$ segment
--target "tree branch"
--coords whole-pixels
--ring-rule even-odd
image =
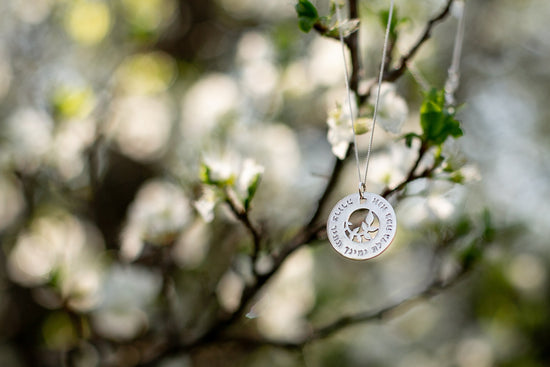
[[[233,198],[230,192],[226,192],[226,202],[231,210],[235,216],[246,228],[250,234],[252,238],[253,242],[253,249],[251,257],[252,261],[253,269],[254,274],[256,272],[255,265],[261,249],[261,243],[262,237],[260,232],[252,223],[249,217],[248,211],[237,204]]]
[[[250,302],[277,272],[289,256],[301,247],[319,238],[325,230],[325,225],[317,223],[323,211],[325,203],[334,189],[343,170],[345,161],[336,159],[330,176],[323,192],[318,199],[316,207],[310,219],[294,237],[271,254],[273,265],[269,271],[263,274],[259,274],[254,270],[255,282],[245,287],[238,306],[234,312],[218,319],[200,336],[189,342],[178,340],[170,340],[151,357],[139,366],[152,366],[161,359],[181,352],[188,351],[217,342],[240,342],[252,345],[269,345],[282,348],[293,349],[302,348],[306,343],[327,337],[348,326],[382,318],[398,308],[411,304],[417,300],[435,295],[454,284],[464,274],[458,274],[453,280],[444,283],[439,280],[434,280],[419,293],[382,309],[345,316],[323,327],[316,329],[305,339],[296,343],[276,340],[223,336],[224,331],[242,317]],[[401,57],[399,66],[386,72],[384,76],[384,81],[394,81],[403,75],[407,67],[407,63],[417,52],[423,43],[429,39],[432,28],[449,14],[453,0],[448,0],[444,9],[437,15],[429,20],[421,37],[408,53]],[[227,202],[231,210],[247,229],[252,237],[254,245],[252,256],[253,263],[255,263],[259,254],[262,237],[260,233],[251,222],[247,211],[238,207],[228,196]],[[345,43],[350,51],[352,68],[350,79],[350,88],[359,96],[358,89],[360,70],[360,64],[358,48],[358,32],[354,32],[345,38]],[[421,177],[427,177],[436,166],[427,169],[419,174],[415,173],[427,149],[421,147],[416,161],[411,168],[405,180],[395,188],[384,190],[383,196],[387,196],[405,187],[407,183]],[[354,19],[358,18],[358,11],[357,0],[349,0],[349,18]],[[323,29],[314,28],[323,36]],[[348,157],[351,150],[351,146],[348,150]],[[367,93],[364,99],[369,98]]]
[[[220,340],[220,342],[240,342],[253,347],[268,346],[285,349],[301,349],[309,343],[329,337],[348,327],[379,320],[394,316],[401,309],[410,307],[422,300],[429,299],[439,294],[445,290],[455,285],[468,274],[472,267],[463,267],[449,279],[444,281],[437,277],[435,277],[418,292],[403,299],[378,309],[365,311],[343,316],[321,327],[315,328],[305,337],[297,341],[289,341],[266,338],[250,337],[238,335],[234,336],[228,336]]]
[[[386,198],[393,194],[402,190],[410,183],[418,179],[430,177],[437,168],[441,166],[442,160],[438,159],[435,160],[432,166],[425,168],[421,173],[415,173],[421,161],[429,150],[430,147],[424,142],[423,142],[419,149],[419,153],[416,160],[410,169],[405,179],[400,183],[393,188],[386,187],[380,195]]]
[[[346,44],[350,51],[352,67],[350,81],[349,81],[351,90],[353,90],[358,96],[358,91],[359,77],[361,69],[359,54],[358,40],[359,32],[352,32],[346,40]],[[359,19],[358,8],[358,0],[349,0],[349,19]]]
[[[383,81],[393,82],[403,75],[407,68],[408,62],[412,59],[423,44],[431,37],[431,33],[435,25],[441,22],[450,14],[450,10],[454,0],[447,0],[446,4],[440,13],[437,14],[428,21],[421,36],[408,52],[401,57],[398,65],[394,68],[386,72],[383,77]]]
[[[222,331],[240,317],[250,302],[258,292],[280,268],[284,262],[294,251],[318,238],[320,232],[324,230],[324,224],[320,225],[316,223],[321,215],[323,207],[327,199],[334,189],[343,169],[344,161],[336,160],[328,182],[318,201],[316,209],[308,223],[286,244],[282,246],[278,252],[272,254],[273,266],[266,274],[257,274],[255,283],[245,288],[238,307],[228,318],[220,320],[213,325],[211,329],[193,343],[193,345],[198,345],[217,336]],[[354,32],[346,38],[346,45],[350,49],[352,68],[352,73],[350,79],[350,87],[357,95],[360,63],[358,49],[358,32]],[[406,58],[405,62],[414,55],[422,43],[428,39],[433,25],[446,17],[453,0],[449,0],[443,12],[429,21],[423,37],[413,48]],[[235,214],[247,227],[257,242],[260,240],[259,234],[250,223],[247,213],[239,212],[234,206],[230,205]],[[403,186],[415,178],[414,173],[425,152],[421,147],[417,161],[412,168]],[[349,0],[349,15],[351,19],[358,18],[358,11],[357,0]],[[351,150],[351,146],[348,150],[348,157]],[[428,175],[429,170],[422,173]],[[398,189],[397,187],[386,195]],[[401,77],[402,73],[395,78]]]
[[[437,278],[434,279],[421,290],[417,293],[404,299],[376,310],[366,311],[344,316],[324,326],[314,330],[302,343],[304,344],[316,340],[323,339],[332,335],[347,327],[373,321],[380,320],[390,316],[394,312],[401,308],[409,307],[421,300],[434,297],[454,285],[467,274],[468,269],[462,268],[453,278],[445,282]]]
[[[273,268],[267,273],[258,275],[256,283],[246,288],[243,293],[239,306],[235,312],[224,322],[222,322],[223,325],[231,323],[242,314],[248,303],[267,282],[279,269],[289,255],[305,244],[306,244],[317,238],[319,232],[324,229],[324,225],[317,225],[316,223],[322,212],[323,205],[335,187],[344,165],[344,161],[336,160],[329,180],[323,192],[318,201],[316,209],[309,222],[277,253],[273,254]],[[358,32],[354,32],[346,38],[346,44],[350,50],[352,65],[352,74],[349,87],[357,93],[358,87],[358,72],[360,63],[358,49]],[[444,18],[448,12],[453,0],[449,0],[443,12],[429,21],[422,38],[404,58],[405,62],[414,55],[422,43],[428,39],[433,25]],[[244,211],[239,211],[230,201],[230,207],[238,218],[242,221],[252,234],[254,238],[259,240],[259,234],[250,223],[247,213]],[[407,179],[403,185],[405,185],[416,177],[414,173],[426,151],[426,147],[422,146],[420,149],[418,159],[409,172]],[[358,13],[357,0],[349,0],[349,17],[353,19],[358,17]],[[349,156],[350,148],[347,155]],[[424,174],[428,174],[426,170]]]
[[[435,164],[431,169],[427,169],[420,174],[415,174],[415,173],[420,163],[428,149],[426,145],[424,143],[420,146],[417,159],[411,167],[405,179],[391,190],[388,186],[382,191],[381,196],[386,198],[395,192],[401,191],[409,183],[415,180],[420,178],[427,177],[435,168]]]
[[[323,207],[330,194],[332,193],[337,183],[345,164],[345,160],[350,154],[352,148],[349,148],[344,160],[336,159],[334,163],[333,168],[327,183],[323,192],[319,198],[317,204],[317,206],[306,227],[313,227],[318,220],[322,212]]]

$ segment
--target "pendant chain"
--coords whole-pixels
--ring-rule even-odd
[[[345,78],[345,82],[348,100],[348,104],[353,133],[355,157],[359,181],[359,193],[362,198],[366,191],[367,183],[367,177],[375,127],[378,110],[381,87],[384,72],[386,55],[388,44],[394,5],[394,0],[391,0],[383,47],[380,69],[378,80],[378,84],[375,102],[371,132],[366,157],[366,165],[364,174],[362,177],[360,166],[358,150],[355,120],[353,113],[351,98],[351,91],[349,83],[349,74],[346,57],[344,40],[341,28],[342,23],[339,6],[336,6],[336,12],[339,30],[339,37],[341,45],[344,64]]]
[[[453,51],[451,64],[448,70],[448,76],[444,87],[445,95],[445,101],[448,107],[455,105],[455,101],[454,94],[459,84],[460,73],[459,71],[463,40],[464,36],[465,20],[464,12],[465,4],[463,0],[460,0],[454,3],[457,18],[458,18],[457,32],[456,32]]]

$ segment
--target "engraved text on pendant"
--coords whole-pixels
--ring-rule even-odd
[[[362,201],[358,192],[345,197],[338,202],[331,211],[327,224],[327,236],[334,249],[347,258],[358,260],[370,259],[381,254],[391,244],[396,232],[396,215],[391,205],[382,197],[373,193],[364,193]],[[351,221],[353,216],[355,220]]]

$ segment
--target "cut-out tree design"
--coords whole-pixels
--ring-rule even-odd
[[[379,227],[375,225],[375,216],[372,211],[368,210],[363,221],[358,225],[353,228],[353,224],[349,221],[344,222],[345,228],[345,232],[349,239],[353,240],[352,241],[361,243],[370,241],[373,238],[372,233],[378,232]]]

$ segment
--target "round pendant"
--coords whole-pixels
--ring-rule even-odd
[[[327,236],[333,248],[346,258],[357,260],[370,259],[379,255],[386,250],[393,240],[396,232],[396,215],[390,203],[379,195],[372,193],[364,193],[362,200],[358,192],[347,196],[340,200],[333,208],[327,222]]]

